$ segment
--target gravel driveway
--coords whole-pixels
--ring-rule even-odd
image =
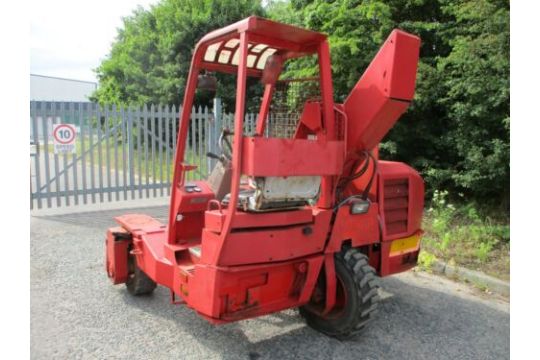
[[[104,250],[103,243],[106,228],[113,224],[112,216],[128,212],[143,212],[165,220],[166,207],[153,207],[144,209],[116,210],[53,216],[32,216],[31,221],[31,357],[35,359],[181,359],[450,359],[509,359],[509,305],[504,300],[482,294],[466,286],[430,274],[410,272],[382,280],[382,302],[376,318],[362,334],[351,340],[340,342],[309,329],[294,309],[255,319],[214,327],[185,307],[169,304],[169,291],[161,286],[149,297],[134,298],[128,295],[124,286],[113,286],[106,277],[103,264]]]

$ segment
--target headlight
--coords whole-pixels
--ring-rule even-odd
[[[357,214],[363,214],[368,212],[369,211],[370,203],[368,200],[355,199],[351,201],[350,213],[354,215]]]

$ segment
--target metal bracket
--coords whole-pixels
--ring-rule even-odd
[[[336,296],[336,286],[337,280],[335,272],[334,253],[327,253],[324,260],[326,279],[326,299],[325,308],[322,313],[323,316],[327,315],[333,308],[335,304]]]
[[[176,300],[176,295],[173,290],[170,290],[170,298],[171,304],[180,305],[185,304],[187,303],[183,300]]]

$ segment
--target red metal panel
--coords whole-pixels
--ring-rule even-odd
[[[420,250],[416,250],[402,255],[391,256],[390,253],[391,242],[383,242],[381,245],[381,263],[380,267],[379,274],[382,277],[406,271],[416,266],[419,253]]]
[[[414,97],[416,78],[417,66],[419,57],[420,39],[416,36],[412,35],[400,30],[394,30],[390,36],[390,43],[395,45],[392,62],[395,65],[390,68],[391,72],[387,79],[388,83],[387,90],[390,98],[411,101]]]
[[[213,323],[220,323],[240,320],[262,315],[301,305],[308,301],[322,264],[322,256],[320,255],[286,262],[250,266],[228,267],[211,267],[204,265],[196,265],[194,273],[194,278],[191,284],[188,298],[188,305],[191,306]]]
[[[304,104],[303,111],[297,125],[297,126],[293,139],[307,139],[308,135],[312,134],[317,136],[323,133],[322,124],[322,119],[321,102],[309,101]]]
[[[387,39],[344,103],[344,107],[348,118],[347,139],[347,149],[350,153],[355,150],[370,150],[378,144],[406,109],[414,94],[416,71],[419,53],[420,38],[395,29]]]
[[[106,240],[106,271],[113,284],[126,283],[128,276],[128,248],[130,241],[128,238],[129,234],[123,229],[119,227],[108,229]],[[119,237],[117,234],[122,234],[125,236]]]
[[[350,152],[362,150],[369,150],[378,145],[383,138],[401,115],[406,111],[409,103],[382,97],[380,93],[364,94],[357,92],[362,97],[349,97],[345,105],[349,121],[347,131],[347,151]],[[367,91],[372,92],[372,89]]]
[[[306,176],[337,175],[341,173],[343,164],[343,149],[344,143],[341,141],[330,141],[326,142],[320,141],[300,139],[266,138],[258,137],[244,137],[242,173],[251,176]]]
[[[351,240],[352,247],[357,247],[380,242],[380,237],[378,215],[379,209],[377,203],[371,203],[368,213],[362,214],[351,214],[349,205],[342,206],[338,211],[335,219],[330,240],[325,251],[327,253],[333,253],[341,250],[342,242],[346,240]]]
[[[175,194],[175,208],[174,213],[176,214],[173,220],[169,217],[169,221],[173,221],[173,227],[169,226],[169,244],[175,244],[179,242],[185,242],[193,238],[200,238],[202,229],[204,225],[204,211],[207,209],[209,201],[215,198],[214,194],[206,181],[192,181],[201,191],[199,192],[187,192],[184,186],[179,186],[174,190]]]
[[[306,102],[304,106],[303,111],[301,115],[299,123],[305,125],[311,132],[315,132],[321,129],[322,124],[321,123],[321,102]]]
[[[210,264],[214,263],[225,266],[281,261],[308,255],[323,251],[332,212],[328,210],[322,210],[314,213],[314,223],[307,224],[257,229],[249,229],[249,231],[232,231],[227,238],[219,255],[215,253],[218,249],[215,244],[218,240],[216,234],[205,230],[203,233],[201,262]]]
[[[178,221],[177,224],[176,243],[180,244],[184,244],[193,239],[201,239],[201,232],[204,226],[204,211],[198,211],[196,212],[182,213],[182,217],[181,221]]]
[[[378,171],[379,175],[378,180],[378,201],[380,209],[380,214],[382,226],[382,240],[386,241],[409,236],[421,229],[424,204],[424,184],[422,179],[418,173],[412,168],[404,163],[387,161],[378,161]]]
[[[115,221],[130,233],[140,231],[145,233],[149,233],[157,231],[162,231],[166,226],[154,218],[144,214],[127,214],[122,216],[114,217]]]
[[[232,229],[245,228],[285,226],[313,222],[313,213],[311,208],[306,208],[297,210],[277,212],[253,213],[244,212],[240,211],[236,212],[232,222]],[[205,229],[215,232],[220,232],[225,217],[227,212],[227,208],[222,210],[211,210],[205,212]]]
[[[200,180],[202,181],[189,181],[197,186],[201,190],[198,192],[194,192],[196,191],[189,192],[183,187],[178,190],[179,196],[179,209],[181,209],[180,213],[184,214],[191,212],[201,212],[206,210],[208,206],[209,201],[215,198],[215,196],[207,181]]]
[[[169,288],[173,288],[173,273],[174,271],[173,262],[167,258],[165,250],[167,245],[166,240],[166,233],[164,229],[161,231],[148,234],[143,233],[133,237],[133,249],[131,253],[135,256],[138,266],[152,279],[158,283],[168,287]]]
[[[250,24],[248,31],[266,38],[276,39],[293,42],[305,46],[309,44],[318,43],[326,39],[326,35],[321,33],[301,28],[291,25],[280,23],[270,20],[254,16],[253,16],[248,19],[255,19]]]
[[[220,233],[222,229],[226,214],[224,211],[216,210],[210,210],[205,212],[204,221],[204,229],[216,233]]]
[[[224,266],[227,265],[234,265],[251,264],[286,260],[299,257],[318,252],[322,252],[324,246],[326,231],[315,231],[310,235],[306,235],[302,232],[305,226],[296,226],[284,229],[275,228],[271,230],[259,230],[255,229],[244,232],[234,232],[229,235],[223,247],[223,250],[219,264]]]

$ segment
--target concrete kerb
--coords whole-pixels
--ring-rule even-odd
[[[457,278],[461,280],[467,281],[481,288],[485,288],[493,292],[497,293],[506,297],[510,297],[510,283],[493,277],[480,272],[453,265],[437,260],[431,265],[431,270],[436,273],[442,274],[451,278]]]

